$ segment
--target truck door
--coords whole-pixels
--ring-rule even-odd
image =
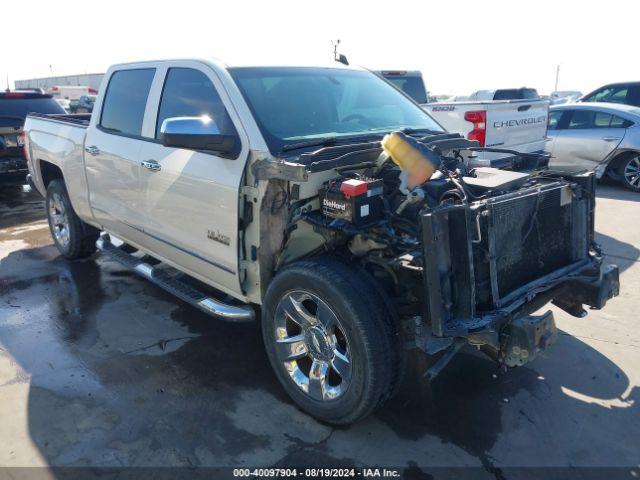
[[[140,177],[144,217],[146,222],[144,229],[156,253],[180,266],[189,273],[229,293],[240,292],[238,277],[238,213],[239,191],[248,152],[248,141],[219,79],[213,70],[194,62],[185,61],[167,69],[161,91],[153,94],[159,98],[154,134],[158,140],[162,122],[168,118],[209,116],[223,134],[237,134],[241,148],[236,158],[224,158],[216,153],[168,147],[158,143],[147,143],[142,147],[141,156],[142,167]]]
[[[556,132],[550,164],[550,168],[566,171],[594,170],[616,149],[624,136],[627,121],[617,116],[605,112],[583,109],[577,109],[566,112],[567,118],[563,117],[562,122]]]
[[[143,124],[148,97],[155,73],[154,68],[116,70],[110,77],[102,103],[92,119],[85,141],[85,165],[89,190],[89,200],[94,216],[106,230],[132,241],[140,240],[140,235],[143,224],[141,212],[141,197],[139,188],[140,150],[145,141],[142,136]]]

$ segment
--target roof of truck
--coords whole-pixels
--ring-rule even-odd
[[[365,70],[364,68],[354,65],[345,65],[337,61],[327,60],[322,60],[315,61],[308,59],[283,59],[281,62],[276,60],[255,62],[242,62],[230,64],[214,57],[204,58],[192,58],[186,57],[184,58],[173,58],[159,59],[120,63],[112,65],[111,68],[145,64],[150,63],[162,63],[176,61],[183,61],[188,60],[216,64],[226,68],[248,68],[271,67],[296,68],[329,68],[359,70]]]

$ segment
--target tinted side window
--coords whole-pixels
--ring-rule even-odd
[[[632,126],[632,122],[630,121],[614,115],[612,115],[610,126],[612,128],[628,128],[631,124]]]
[[[550,130],[555,130],[559,129],[559,123],[563,113],[565,112],[561,111],[552,111],[549,113],[548,128]]]
[[[623,104],[627,103],[628,88],[624,88],[614,92],[607,98],[603,101],[606,101],[612,103],[619,103]]]
[[[585,110],[574,110],[571,115],[568,125],[567,129],[583,129],[594,128],[594,112]]]
[[[571,113],[571,117],[567,128],[572,129],[614,128],[625,128],[629,126],[630,122],[614,115],[602,112],[582,110],[575,110]]]
[[[594,116],[594,124],[596,128],[608,128],[610,125],[612,119],[612,115],[605,113],[600,112],[596,112]]]
[[[630,105],[636,106],[640,106],[640,86],[636,85],[630,87],[629,92],[627,96],[627,103]]]
[[[202,71],[186,68],[171,68],[168,72],[163,89],[156,127],[156,138],[158,138],[162,123],[165,119],[173,117],[195,117],[206,116],[211,117],[222,135],[235,135],[236,131],[218,94],[208,77]]]
[[[143,119],[150,87],[155,73],[155,69],[136,69],[134,70],[123,70],[114,72],[109,81],[103,105],[100,125],[105,128],[115,133],[120,133],[137,136],[141,135]]]
[[[598,102],[621,103],[626,103],[627,95],[628,91],[628,87],[624,86],[615,86],[611,87],[604,87],[583,100],[589,102]]]

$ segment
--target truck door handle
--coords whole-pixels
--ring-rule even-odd
[[[85,149],[86,152],[94,156],[96,156],[100,154],[100,150],[97,146],[93,145],[91,146],[86,146]]]
[[[160,171],[161,169],[161,165],[155,160],[148,160],[146,161],[142,161],[141,164],[143,167],[151,171]]]
[[[605,141],[609,142],[616,141],[620,140],[620,137],[603,137],[602,139]]]

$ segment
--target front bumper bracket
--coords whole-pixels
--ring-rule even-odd
[[[608,300],[619,294],[619,269],[617,265],[607,265],[601,269],[600,278],[595,281],[591,281],[580,279],[571,280],[562,285],[559,293],[554,296],[553,303],[560,308],[577,317],[582,317],[586,314],[583,309],[583,304],[589,306],[594,309],[602,309],[606,304]]]

